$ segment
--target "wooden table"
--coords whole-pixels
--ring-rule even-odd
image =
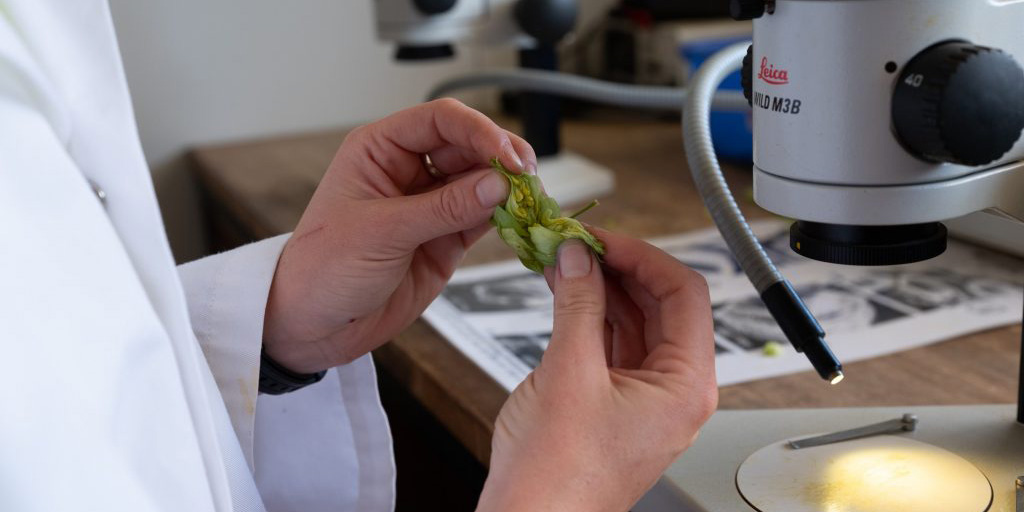
[[[829,387],[811,371],[721,388],[720,408],[832,407],[845,406],[1003,403],[1015,401],[1021,325],[982,332],[922,348],[846,365],[847,381],[841,386]],[[292,230],[346,132],[339,130],[277,139],[203,148],[193,152],[199,179],[208,198],[214,236],[222,248]],[[615,193],[587,215],[587,221],[642,238],[671,234],[712,226],[690,179],[681,145],[680,128],[676,122],[594,121],[566,124],[562,134],[565,146],[616,171],[618,183]],[[508,394],[422,320],[415,323],[392,342],[374,352],[379,365],[394,377],[482,463],[488,462],[494,420]],[[764,217],[768,214],[748,200],[751,183],[749,169],[727,166],[725,173],[749,218]],[[513,257],[492,232],[468,254],[466,265]]]

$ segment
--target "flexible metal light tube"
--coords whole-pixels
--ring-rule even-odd
[[[700,67],[689,83],[690,94],[687,96],[683,110],[683,139],[689,166],[695,183],[714,221],[734,256],[759,293],[763,293],[769,286],[783,279],[751,231],[730,191],[717,160],[712,143],[709,114],[712,107],[712,95],[722,80],[740,66],[749,44],[745,42],[735,44],[715,54]]]
[[[428,99],[435,99],[458,90],[490,86],[498,87],[504,90],[521,90],[573,98],[601,104],[630,108],[638,108],[658,110],[677,110],[687,97],[687,90],[683,88],[663,86],[646,86],[615,83],[552,71],[528,69],[486,71],[455,77],[438,84],[428,95]],[[711,105],[715,110],[738,111],[748,111],[750,107],[743,95],[738,90],[716,93]]]
[[[688,161],[695,184],[723,238],[782,331],[797,350],[804,353],[820,376],[834,385],[843,379],[842,365],[831,351],[824,339],[825,332],[788,281],[783,278],[750,229],[731,192],[723,175],[713,148],[710,126],[710,113],[714,92],[725,77],[739,67],[747,51],[748,43],[738,43],[716,53],[701,66],[689,84],[689,93],[683,108],[683,136]]]

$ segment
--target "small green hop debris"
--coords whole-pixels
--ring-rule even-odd
[[[765,343],[762,350],[763,355],[767,357],[776,357],[782,355],[784,348],[782,344],[777,341],[770,340]]]
[[[542,190],[539,178],[532,175],[517,175],[509,172],[496,157],[491,159],[491,166],[510,181],[510,193],[505,205],[496,207],[491,223],[497,227],[499,235],[506,244],[513,248],[525,267],[540,274],[544,267],[555,265],[558,246],[567,239],[574,238],[583,241],[599,256],[605,253],[604,245],[574,218],[597,205],[597,200],[570,216],[563,218],[559,205]]]

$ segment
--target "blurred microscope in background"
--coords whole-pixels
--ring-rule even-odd
[[[680,2],[644,0],[376,0],[378,38],[395,44],[394,58],[399,62],[424,63],[453,56],[459,44],[517,50],[520,70],[560,71],[622,84],[674,87],[684,84],[688,73],[715,51],[734,42],[751,38],[751,24],[727,20],[727,3],[715,0]],[[561,147],[560,122],[564,115],[589,115],[602,108],[599,102],[580,102],[550,94],[522,91],[496,84],[502,89],[503,105],[522,120],[522,133],[538,153],[546,187],[557,200],[571,203],[607,195],[614,189],[614,176],[610,170]],[[745,110],[713,113],[713,127],[722,157],[747,162],[751,161],[750,114]],[[680,102],[657,110],[655,115],[677,118]],[[724,84],[722,89],[741,90],[738,73]],[[615,115],[652,115],[648,111],[618,109]]]

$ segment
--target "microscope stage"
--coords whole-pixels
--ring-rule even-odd
[[[864,485],[877,478],[874,497],[912,481],[899,467],[887,478],[884,469],[862,449],[874,443],[880,448],[920,449],[918,460],[928,459],[937,461],[929,471],[942,464],[946,474],[972,475],[955,485],[966,485],[982,496],[965,510],[1011,512],[1015,511],[1015,478],[1024,474],[1024,426],[1015,422],[1016,405],[879,407],[875,408],[797,409],[718,411],[706,425],[694,445],[668,469],[660,482],[633,508],[634,512],[704,512],[783,511],[864,512],[886,508],[869,508],[857,494],[844,494],[855,486]],[[900,417],[907,412],[917,415],[919,422],[915,431],[797,450],[785,449],[790,453],[807,452],[789,461],[779,456],[772,467],[769,455],[783,453],[780,442],[825,432],[833,432]],[[756,492],[770,492],[774,487],[781,492],[786,488],[795,501],[788,507],[755,509],[749,502]],[[801,508],[800,495],[811,498],[827,496],[832,493],[831,508],[819,505]],[[984,501],[985,488],[979,483],[986,477],[991,486],[992,502],[988,508],[972,505]],[[937,495],[929,511],[946,510],[941,507],[954,502]],[[767,466],[776,468],[775,480],[756,483],[750,478],[767,478],[773,470]],[[814,461],[814,450],[821,450],[834,456]],[[842,481],[824,479],[831,469],[833,475],[845,473]],[[914,510],[898,504],[889,510]],[[847,451],[853,455],[843,461],[839,453]],[[924,491],[937,488],[930,481]],[[896,458],[897,466],[910,460]]]
[[[786,441],[775,442],[757,451],[741,464],[736,476],[736,485],[745,501],[760,512],[835,512],[846,511],[871,512],[986,512],[992,500],[992,489],[986,477],[972,464],[960,456],[938,447],[902,436],[881,435],[871,437],[800,449],[791,448]]]

